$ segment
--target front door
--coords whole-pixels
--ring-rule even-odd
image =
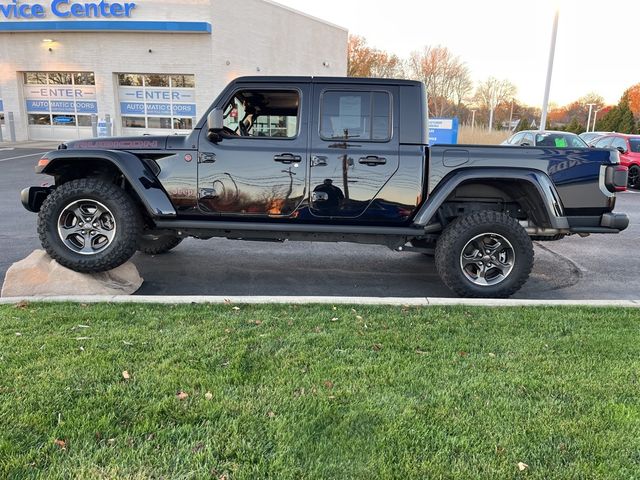
[[[270,89],[259,84],[243,86],[224,100],[225,131],[218,142],[211,141],[205,127],[200,135],[198,162],[198,206],[204,213],[227,216],[286,217],[293,215],[306,196],[306,173],[308,164],[307,131],[309,112],[309,86],[304,84],[281,85],[276,89]]]
[[[377,195],[397,170],[399,165],[399,148],[397,128],[393,120],[397,118],[397,87],[387,87],[347,85],[338,88],[319,83],[314,86],[315,111],[320,113],[314,116],[310,165],[310,210],[315,217],[350,218],[366,222],[368,210],[376,210],[381,206],[375,206]]]

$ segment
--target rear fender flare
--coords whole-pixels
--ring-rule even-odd
[[[536,195],[531,199],[546,215],[545,222],[549,227],[557,229],[568,229],[569,225],[560,198],[552,181],[544,172],[531,169],[509,168],[472,168],[457,170],[444,178],[437,186],[417,213],[413,221],[415,226],[425,226],[432,222],[440,208],[457,187],[465,183],[471,183],[475,181],[492,180],[525,182],[532,187],[527,195]]]
[[[46,153],[42,158],[50,160],[45,165],[36,167],[36,173],[40,173],[54,176],[69,166],[81,166],[83,162],[100,161],[109,163],[120,172],[131,186],[151,217],[176,217],[176,211],[167,194],[159,181],[147,166],[136,156],[128,152],[111,150],[84,150],[80,151],[68,150],[59,150]]]

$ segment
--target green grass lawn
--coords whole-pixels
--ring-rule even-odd
[[[420,308],[301,306],[178,306],[36,304],[19,307],[0,305],[0,478],[22,479],[35,478],[298,479],[458,478],[617,479],[640,478],[640,310],[568,308]]]

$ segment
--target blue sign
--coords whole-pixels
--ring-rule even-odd
[[[194,117],[196,116],[196,104],[173,104],[172,107],[173,111],[173,115],[177,116]]]
[[[51,100],[50,102],[51,110],[54,112],[71,113],[75,113],[74,103],[73,101],[57,100]]]
[[[452,118],[430,118],[428,122],[429,126],[429,145],[440,144],[457,144],[458,138],[459,121],[457,117]]]
[[[75,123],[75,118],[73,117],[59,116],[54,116],[53,118],[53,122],[58,124],[62,124]]]
[[[0,112],[4,111],[3,101],[1,99],[0,102]]]
[[[177,90],[169,91],[169,89],[160,89],[148,88],[145,90],[141,89],[124,91],[122,95],[134,100],[143,101],[141,100],[154,101],[188,101],[193,99],[193,93],[191,92]]]
[[[49,100],[26,100],[27,112],[49,112]]]
[[[93,114],[97,113],[97,102],[93,101],[76,101],[76,110],[78,113]]]
[[[105,1],[90,3],[72,3],[71,0],[54,0],[50,2],[49,11],[55,16],[59,18],[129,18],[136,7],[136,3],[130,2],[119,3],[117,2],[109,3]],[[18,3],[18,0],[12,0],[7,4],[0,4],[0,17],[7,19],[42,19],[46,17],[48,12],[44,5],[37,3],[32,4],[22,3]]]
[[[128,114],[140,115],[144,115],[145,112],[144,103],[126,102],[120,102],[120,106],[121,114],[125,115]]]
[[[171,108],[170,104],[164,103],[147,103],[146,106],[146,113],[149,115],[171,115]]]

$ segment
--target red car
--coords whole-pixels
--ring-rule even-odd
[[[593,141],[590,145],[596,148],[616,148],[620,153],[621,164],[628,167],[628,188],[640,189],[640,135],[633,135],[614,133],[599,138]]]

